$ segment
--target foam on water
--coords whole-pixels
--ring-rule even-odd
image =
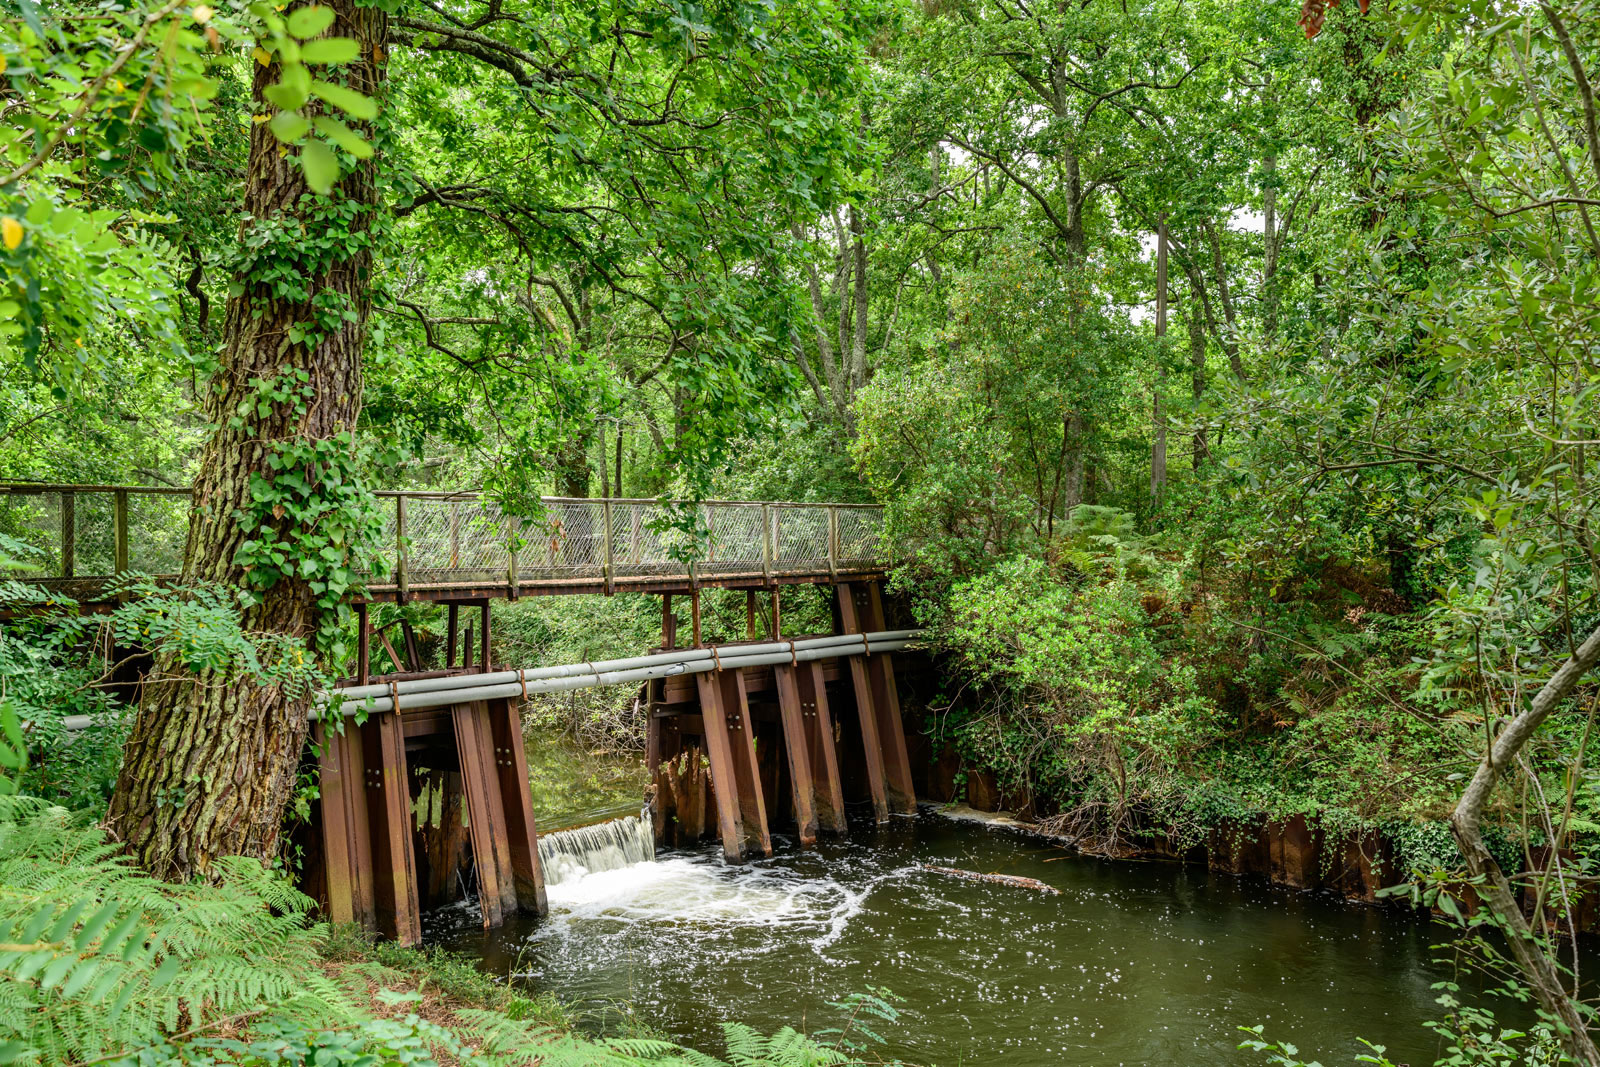
[[[654,857],[654,832],[651,812],[647,806],[638,815],[608,821],[589,826],[542,835],[538,839],[540,860],[547,888],[579,881],[592,874],[623,869],[652,861]]]
[[[830,878],[804,878],[783,870],[729,865],[712,858],[676,856],[659,862],[642,863],[567,879],[549,889],[550,914],[544,933],[547,937],[562,938],[562,927],[604,920],[624,925],[714,928],[781,927],[809,932],[817,949],[838,939],[850,917],[859,912],[874,884],[851,889]]]

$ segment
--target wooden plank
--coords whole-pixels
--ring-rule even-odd
[[[369,830],[371,840],[376,921],[380,932],[405,946],[421,940],[420,906],[412,837],[409,783],[404,738],[399,718],[392,713],[377,713],[359,728],[364,758]]]
[[[796,678],[802,709],[806,716],[807,734],[815,802],[819,826],[824,831],[841,834],[847,833],[846,814],[833,723],[825,686],[825,676],[821,662],[813,661],[797,670]]]
[[[546,890],[539,859],[535,821],[520,713],[514,700],[503,699],[489,702],[488,711],[493,737],[495,762],[505,823],[515,904],[521,911],[532,914],[544,914],[547,910]]]
[[[369,930],[377,929],[368,810],[363,786],[364,764],[362,749],[353,724],[347,720],[344,732],[326,731],[323,749],[323,777],[319,786],[323,805],[324,841],[328,868],[330,921],[353,922]]]
[[[772,848],[757,758],[752,720],[742,670],[733,669],[712,676],[721,683],[723,709],[727,715],[730,745],[746,847],[760,850],[762,856],[771,856]]]
[[[890,653],[874,653],[867,657],[868,672],[872,683],[875,710],[878,717],[880,739],[883,745],[887,793],[891,810],[904,814],[914,814],[916,810],[916,797],[892,657]],[[865,587],[866,608],[863,620],[868,632],[883,632],[886,628],[880,588],[877,583],[867,583]]]
[[[786,665],[779,665],[774,668],[787,759],[790,775],[798,837],[802,846],[812,846],[816,843],[818,820],[812,773],[813,764],[807,733],[807,718],[796,680],[797,668]]]
[[[485,759],[484,746],[490,744],[482,704],[476,702],[453,706],[452,713],[456,743],[460,761],[463,791],[468,809],[469,830],[478,882],[480,906],[485,929],[500,926],[505,916],[507,895],[515,907],[515,891],[508,878],[502,879],[509,866],[508,850],[503,865],[500,861],[500,850],[505,848],[502,818],[497,818],[498,794],[491,758]]]
[[[329,729],[323,721],[315,726],[315,738],[319,753],[320,770],[319,785],[319,817],[326,881],[326,912],[328,921],[334,924],[347,924],[355,922],[354,898],[355,858],[352,852],[348,812],[343,789],[345,762],[340,736]]]
[[[704,725],[704,738],[707,750],[716,805],[719,830],[726,860],[737,862],[744,858],[744,830],[740,818],[740,808],[727,718],[723,704],[722,689],[716,677],[710,673],[695,674]]]
[[[879,719],[874,704],[872,682],[864,656],[850,656],[849,661],[852,686],[863,744],[869,788],[876,822],[881,824],[888,821],[889,807],[886,786],[883,750],[879,733]],[[843,633],[862,633],[853,584],[843,583],[838,586],[837,603]]]

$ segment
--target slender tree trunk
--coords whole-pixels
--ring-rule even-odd
[[[1276,152],[1268,152],[1262,162],[1265,178],[1263,187],[1264,251],[1262,294],[1263,306],[1263,330],[1269,351],[1275,346],[1278,324],[1279,302],[1277,288],[1277,279],[1279,259],[1279,243],[1276,204],[1277,195],[1276,180]]]
[[[866,350],[869,320],[869,288],[867,255],[864,239],[864,228],[858,208],[852,203],[848,209],[854,277],[854,327],[850,352],[849,382],[851,399],[865,385],[867,366]]]
[[[1600,1067],[1600,1054],[1574,1001],[1567,993],[1555,967],[1532,932],[1509,882],[1485,844],[1480,821],[1497,782],[1512,766],[1535,732],[1569,697],[1586,674],[1600,664],[1600,629],[1596,629],[1568,658],[1526,707],[1500,731],[1468,784],[1452,816],[1452,829],[1471,873],[1483,879],[1479,891],[1506,933],[1507,944],[1543,1009],[1562,1023],[1561,1043],[1574,1060],[1589,1067]]]
[[[210,673],[188,674],[169,654],[159,657],[128,742],[106,825],[135,861],[159,876],[177,880],[207,876],[217,858],[238,854],[270,861],[276,853],[283,809],[293,790],[307,731],[307,702],[271,688]],[[235,279],[237,292],[227,305],[222,365],[206,401],[215,430],[203,453],[195,482],[183,581],[245,588],[249,576],[235,558],[245,540],[261,537],[259,522],[240,521],[252,508],[252,480],[276,477],[269,463],[281,443],[325,441],[355,428],[362,395],[361,357],[370,305],[371,251],[362,244],[348,256],[324,263],[307,281],[313,293],[340,295],[355,315],[312,347],[287,341],[289,328],[312,318],[310,304],[285,298],[248,273]],[[271,220],[314,230],[324,225],[293,154],[284,152],[264,122],[253,125],[243,207],[247,230]],[[380,9],[345,0],[325,0],[338,15],[330,33],[359,41],[360,59],[338,69],[350,88],[375,96],[381,84],[388,18]],[[281,577],[244,613],[246,629],[304,639],[313,635],[320,620],[315,594],[305,577]],[[370,160],[344,175],[333,195],[354,207],[351,229],[369,228],[377,208],[376,165]],[[258,412],[259,381],[276,382],[300,372],[309,391],[302,406],[275,402],[263,418]],[[279,78],[277,64],[254,67],[256,111],[268,112],[261,93]],[[292,536],[294,521],[286,516],[268,521],[281,541]]]
[[[1165,377],[1165,356],[1164,341],[1167,328],[1167,232],[1164,212],[1158,222],[1158,234],[1156,262],[1156,309],[1155,324],[1157,363],[1154,391],[1152,455],[1150,473],[1150,492],[1152,503],[1160,504],[1167,478],[1167,419],[1163,406],[1163,392]]]
[[[1066,449],[1065,472],[1064,484],[1060,495],[1062,515],[1069,517],[1074,509],[1084,502],[1086,486],[1086,451],[1087,423],[1081,414],[1075,412],[1067,418],[1065,437],[1069,442]]]
[[[1207,383],[1206,357],[1207,353],[1207,339],[1197,301],[1191,292],[1190,307],[1185,317],[1189,336],[1192,398],[1197,411],[1203,398]],[[1195,470],[1199,470],[1209,454],[1208,432],[1197,416],[1193,442],[1193,465]]]

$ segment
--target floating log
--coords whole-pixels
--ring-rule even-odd
[[[990,873],[982,873],[961,869],[925,864],[921,864],[922,869],[932,872],[973,881],[988,882],[1032,890],[1052,895],[1060,895],[1060,890],[1036,879],[1028,877]]]

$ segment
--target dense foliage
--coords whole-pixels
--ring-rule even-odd
[[[1517,891],[1568,926],[1600,862],[1600,786],[1589,749],[1600,698],[1600,554],[1593,450],[1600,444],[1599,11],[1594,1],[1418,0],[1280,8],[1222,1],[1046,6],[1000,0],[842,3],[650,0],[148,5],[17,2],[0,13],[0,450],[0,478],[232,487],[232,504],[197,512],[183,590],[129,577],[116,609],[96,618],[17,577],[0,588],[0,696],[26,725],[24,787],[53,803],[95,811],[113,788],[129,712],[115,649],[154,652],[164,688],[142,708],[154,739],[198,692],[248,693],[260,706],[210,709],[211,722],[253,722],[348,668],[350,624],[340,605],[365,568],[371,487],[481,487],[526,511],[539,493],[882,501],[898,591],[934,635],[940,675],[923,724],[936,744],[1092,850],[1117,855],[1301,814],[1327,830],[1382,834],[1404,878],[1464,887],[1499,908]],[[588,605],[514,604],[495,624],[507,656],[571,660],[639,652],[659,633],[654,601],[624,597]],[[1574,1058],[1600,1061],[1552,964],[1514,909],[1512,952]],[[638,744],[631,693],[543,708],[591,746]],[[744,636],[744,598],[717,594],[703,605],[707,638]],[[786,607],[790,631],[827,626],[830,605],[807,592]],[[410,604],[402,612],[428,645],[439,618]],[[27,559],[7,512],[0,559]],[[254,814],[270,830],[286,787]]]

